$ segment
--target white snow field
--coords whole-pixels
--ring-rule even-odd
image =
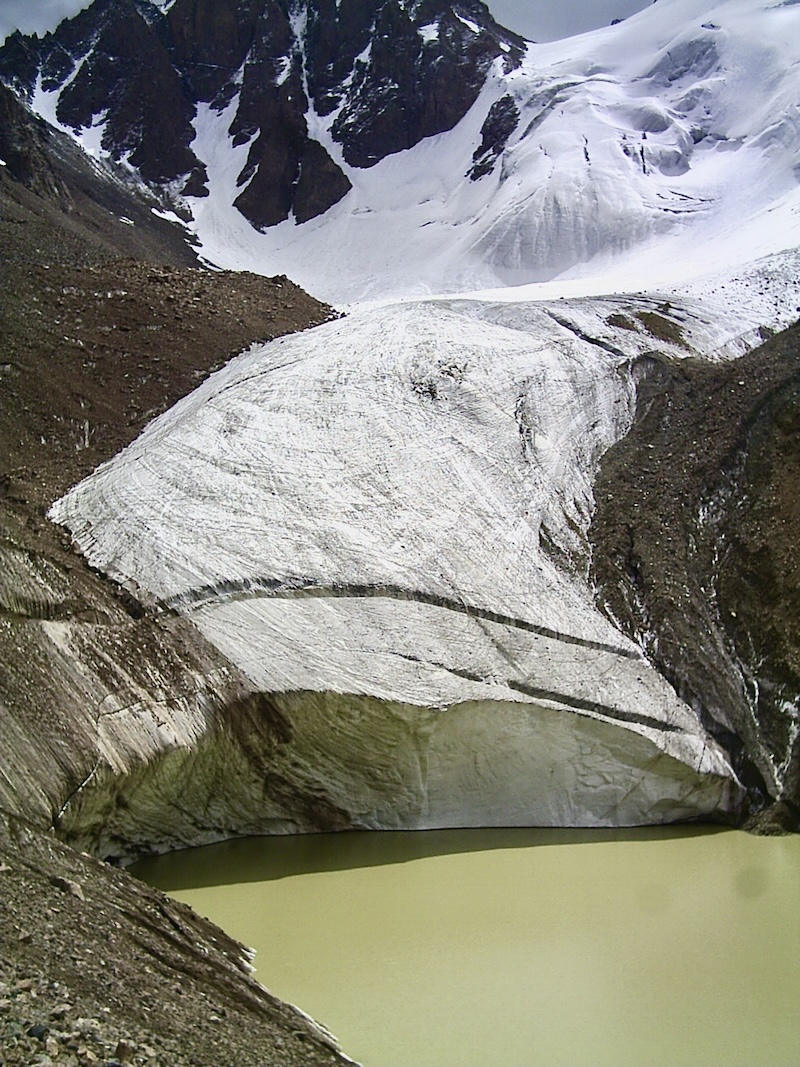
[[[285,272],[315,295],[336,303],[523,284],[555,278],[579,279],[584,293],[658,286],[800,245],[800,5],[763,0],[660,0],[620,24],[551,44],[529,45],[522,67],[505,75],[498,60],[473,108],[456,128],[362,170],[348,166],[329,132],[337,115],[307,115],[310,133],[323,143],[354,185],[346,197],[322,216],[298,226],[292,219],[258,234],[233,205],[249,145],[233,148],[228,130],[239,106],[237,95],[221,113],[204,104],[197,115],[194,150],[209,168],[210,197],[189,200],[202,253],[214,264],[266,273]],[[491,173],[475,181],[466,179],[490,106],[509,95],[521,114],[517,127]]]
[[[355,188],[322,218],[256,233],[230,204],[248,148],[231,149],[227,131],[235,106],[198,115],[196,150],[210,168],[212,196],[191,203],[205,256],[218,265],[287,274],[329,300],[364,301],[335,323],[249,350],[150,425],[137,441],[55,504],[50,516],[68,527],[90,562],[154,603],[182,612],[283,711],[293,735],[270,756],[283,779],[325,798],[357,826],[612,825],[658,822],[735,810],[743,793],[727,758],[663,678],[596,607],[588,580],[587,539],[598,460],[630,428],[635,396],[633,360],[648,351],[731,359],[797,318],[800,229],[800,6],[752,0],[661,0],[618,26],[528,51],[523,68],[506,76],[495,70],[473,110],[456,129],[363,171],[347,170]],[[511,93],[523,118],[493,173],[473,183],[464,178],[490,105]],[[612,324],[646,310],[668,315],[683,333],[681,345]],[[271,829],[306,829],[272,802],[267,815]],[[316,120],[317,135],[335,155],[326,124]]]

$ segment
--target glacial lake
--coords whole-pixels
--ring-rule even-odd
[[[256,951],[257,977],[276,995],[300,1006],[330,1029],[348,1055],[369,1067],[742,1067],[796,1067],[800,1062],[800,836],[760,839],[738,831],[687,827],[617,831],[473,830],[319,835],[238,840],[139,862],[132,872],[202,912]]]

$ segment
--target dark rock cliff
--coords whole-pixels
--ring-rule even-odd
[[[238,179],[237,208],[259,229],[293,218],[300,224],[324,212],[344,197],[352,185],[335,154],[351,167],[367,167],[428,137],[451,129],[474,103],[493,62],[500,59],[507,68],[520,62],[524,42],[495,23],[481,0],[339,0],[177,0],[166,14],[146,0],[95,0],[94,4],[41,39],[14,34],[0,50],[0,78],[29,100],[39,90],[57,94],[57,121],[75,131],[102,124],[102,147],[112,160],[126,162],[148,183],[198,197],[208,193],[206,169],[193,150],[195,119],[202,104],[217,112],[236,102],[229,130],[233,145],[249,144],[248,157]],[[308,115],[328,121],[327,146],[309,130]]]

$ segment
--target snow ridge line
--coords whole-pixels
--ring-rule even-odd
[[[252,578],[248,579],[232,579],[187,590],[164,601],[167,608],[181,612],[207,606],[214,603],[260,598],[295,599],[316,597],[327,598],[355,598],[372,597],[414,602],[434,606],[536,634],[547,638],[597,651],[607,652],[623,658],[638,660],[642,658],[638,649],[628,649],[607,643],[560,632],[545,626],[434,593],[381,584],[334,584],[326,586],[313,584],[288,584],[272,578]]]

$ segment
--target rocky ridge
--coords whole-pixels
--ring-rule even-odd
[[[798,578],[795,548],[800,519],[797,509],[797,401],[800,378],[800,327],[796,325],[735,362],[648,360],[639,383],[638,415],[631,430],[603,459],[595,489],[597,506],[591,526],[593,576],[606,611],[630,635],[734,755],[736,765],[755,795],[778,800],[768,813],[755,814],[753,825],[778,830],[800,828],[800,744],[798,740],[797,699],[800,691]]]
[[[128,164],[148,184],[186,196],[207,196],[207,171],[192,148],[202,107],[218,112],[237,100],[229,131],[233,147],[247,145],[246,161],[237,178],[236,208],[258,228],[270,227],[292,216],[300,224],[326,211],[346,194],[352,185],[334,156],[339,151],[348,165],[363,168],[452,127],[466,114],[479,92],[491,64],[500,56],[510,70],[520,59],[524,42],[495,23],[481,0],[416,0],[412,5],[393,0],[307,0],[294,4],[273,0],[241,4],[231,0],[178,0],[165,11],[146,0],[99,0],[41,39],[13,34],[0,50],[0,77],[40,109],[46,106],[58,123],[84,137],[91,133],[105,157]],[[333,156],[313,127],[327,121],[336,149]]]

